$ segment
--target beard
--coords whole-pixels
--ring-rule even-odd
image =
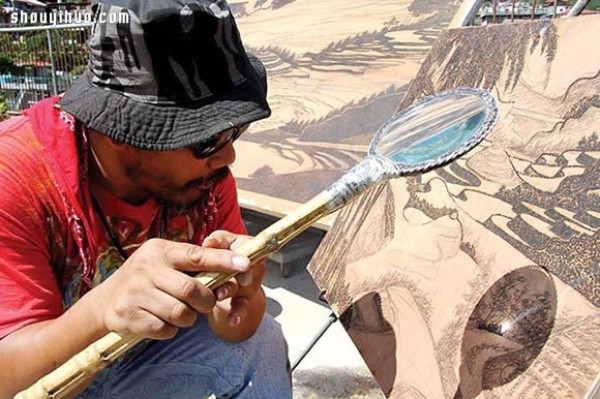
[[[152,170],[144,170],[138,162],[127,166],[126,171],[131,180],[136,182],[143,187],[150,197],[154,198],[160,205],[174,208],[179,212],[184,212],[190,209],[202,205],[210,191],[213,187],[226,178],[229,173],[229,167],[224,167],[216,171],[212,174],[208,176],[192,180],[183,185],[174,183],[169,175]]]
[[[220,182],[228,176],[229,168],[225,167],[218,170],[210,176],[205,177],[193,180],[182,186],[171,186],[165,189],[150,193],[160,205],[175,208],[177,212],[184,213],[193,208],[203,205],[208,193]]]

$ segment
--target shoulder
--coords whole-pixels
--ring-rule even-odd
[[[41,145],[33,131],[30,121],[26,116],[13,118],[0,124],[0,181],[9,179],[5,183],[10,183],[10,177],[16,178],[20,184],[26,184],[32,180],[37,175],[36,171],[43,170],[43,153]]]
[[[31,213],[31,205],[39,202],[46,192],[53,187],[51,175],[48,166],[45,161],[45,154],[41,145],[33,131],[29,118],[22,115],[0,123],[0,188],[0,207],[4,210],[16,210],[22,208],[28,208]]]
[[[20,116],[11,118],[0,123],[0,161],[14,163],[14,162],[27,161],[31,162],[37,160],[42,147],[33,130],[31,120],[26,116]]]
[[[6,132],[11,132],[19,129],[26,128],[29,123],[29,118],[23,115],[15,116],[0,122],[0,134],[4,134]]]

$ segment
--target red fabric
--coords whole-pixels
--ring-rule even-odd
[[[81,156],[81,141],[66,120],[62,119],[54,106],[58,98],[41,101],[24,116],[0,123],[0,338],[28,324],[57,317],[91,287],[99,284],[120,266],[122,261],[105,228],[93,211],[87,187],[85,157]],[[163,212],[166,213],[165,238],[181,242],[201,243],[202,239],[213,230],[222,229],[237,233],[246,233],[241,217],[234,178],[231,174],[212,189],[212,194],[203,205],[182,215],[174,209],[163,210],[151,199],[141,206],[131,206],[108,192],[101,192],[97,198],[122,246],[130,253],[149,238],[158,236]]]
[[[59,289],[50,264],[50,242],[46,231],[45,222],[46,209],[37,199],[37,195],[44,196],[51,190],[49,172],[37,159],[42,155],[41,147],[35,138],[26,118],[20,117],[0,124],[0,302],[0,337],[32,322],[52,318],[61,313],[63,308]],[[26,180],[32,184],[25,184]]]

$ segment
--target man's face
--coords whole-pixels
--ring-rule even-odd
[[[207,190],[226,177],[230,165],[235,161],[236,156],[232,141],[228,142],[223,148],[209,157],[202,159],[195,158],[193,150],[189,148],[173,151],[147,151],[132,148],[123,159],[125,170],[130,181],[145,195],[153,197],[159,202],[182,207],[192,206],[202,200]]]

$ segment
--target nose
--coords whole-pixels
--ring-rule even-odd
[[[232,142],[228,142],[222,149],[210,157],[208,159],[208,165],[211,169],[216,170],[220,169],[224,167],[232,165],[235,161],[236,157],[235,149]]]

